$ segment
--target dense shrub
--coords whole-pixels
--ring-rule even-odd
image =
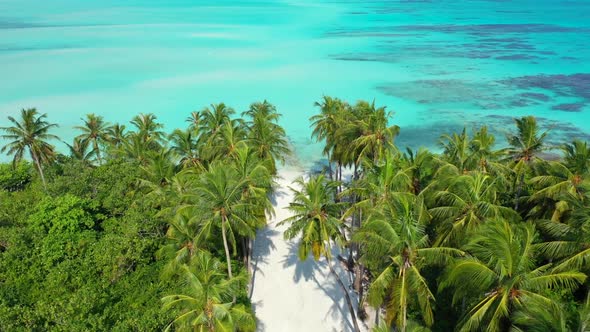
[[[26,162],[21,162],[15,166],[14,168],[12,164],[0,164],[0,190],[11,191],[16,191],[24,189],[27,184],[31,181],[33,172],[32,165]]]

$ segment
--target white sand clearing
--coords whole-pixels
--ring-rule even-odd
[[[291,168],[280,170],[280,187],[276,195],[275,209],[276,217],[270,220],[267,227],[259,231],[254,242],[252,259],[253,283],[251,298],[258,322],[258,331],[275,332],[291,332],[324,331],[331,332],[354,331],[343,293],[336,280],[329,272],[324,258],[317,263],[311,258],[305,261],[299,261],[297,253],[298,240],[288,241],[284,240],[283,233],[287,226],[276,227],[277,223],[291,215],[286,208],[292,200],[293,194],[288,188],[295,179],[304,174],[303,171]],[[338,265],[336,268],[346,285],[350,285],[350,280]],[[364,325],[359,320],[359,325]]]

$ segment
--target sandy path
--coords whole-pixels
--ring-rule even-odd
[[[324,260],[319,263],[314,262],[311,258],[303,262],[299,261],[297,254],[297,241],[285,241],[282,234],[286,226],[279,227],[275,225],[290,215],[286,208],[292,200],[292,193],[287,187],[304,172],[291,169],[280,170],[280,189],[276,196],[275,209],[276,215],[263,230],[259,231],[254,242],[252,260],[254,281],[251,298],[258,321],[258,331],[274,332],[325,331],[332,332],[353,331],[352,325],[344,297],[335,279],[331,276]],[[337,268],[346,284],[350,284],[349,279],[341,269]]]

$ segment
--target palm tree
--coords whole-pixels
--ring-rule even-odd
[[[588,293],[584,302],[578,307],[576,320],[575,323],[575,332],[587,332],[590,327],[590,293]]]
[[[161,143],[165,136],[164,132],[162,131],[163,125],[157,122],[157,117],[153,114],[145,114],[141,113],[133,118],[130,123],[135,126],[138,132],[136,134],[140,137],[142,141],[150,143],[150,147],[153,149],[160,147]]]
[[[569,144],[565,144],[562,148],[564,155],[563,163],[553,161],[537,163],[535,170],[536,176],[529,180],[536,190],[529,199],[537,205],[528,214],[543,219],[549,218],[554,221],[559,221],[566,214],[571,211],[569,203],[573,200],[585,201],[587,196],[586,194],[590,189],[590,149],[585,142],[576,140]]]
[[[108,136],[108,143],[109,143],[107,152],[108,152],[110,157],[115,159],[123,157],[125,153],[125,144],[130,135],[126,131],[126,126],[116,123],[107,128]]]
[[[202,116],[201,112],[195,111],[191,112],[190,116],[186,118],[186,120],[185,121],[189,123],[189,130],[193,131],[197,131],[199,130],[201,126]]]
[[[35,108],[29,109],[21,109],[21,115],[20,122],[10,115],[7,119],[14,125],[10,127],[0,127],[5,133],[2,138],[11,141],[0,149],[0,152],[6,152],[10,155],[14,155],[13,160],[13,165],[16,165],[23,157],[27,149],[40,175],[44,187],[46,187],[46,182],[43,171],[42,164],[50,162],[55,156],[55,151],[54,146],[48,143],[47,140],[59,138],[48,131],[58,125],[49,123],[44,119],[48,116],[45,114],[39,115]]]
[[[226,121],[231,121],[231,116],[236,112],[231,108],[227,107],[223,102],[218,104],[213,104],[208,108],[203,109],[200,113],[201,131],[209,133],[211,139],[215,139],[217,134],[221,131],[222,126],[226,124]]]
[[[412,174],[413,167],[406,168],[400,166],[400,162],[393,154],[389,153],[384,156],[383,162],[377,165],[367,165],[363,178],[359,179],[354,189],[344,191],[342,195],[350,195],[353,191],[360,199],[356,205],[366,206],[367,210],[371,210],[389,202],[395,195],[401,192],[407,192],[412,190],[413,181]]]
[[[532,303],[527,303],[527,305],[515,310],[512,316],[512,325],[510,328],[510,332],[544,332],[548,331],[561,332],[569,332],[574,330],[569,328],[565,310],[559,304],[548,306],[541,302],[534,302],[534,298]]]
[[[237,149],[246,145],[246,136],[247,134],[242,122],[233,120],[226,119],[220,128],[216,136],[209,139],[205,148],[207,159],[211,161],[218,159],[225,159],[227,156],[234,157]]]
[[[176,175],[175,166],[171,159],[171,151],[162,151],[159,153],[155,153],[147,160],[145,165],[141,165],[140,167],[143,172],[143,178],[141,182],[143,186],[150,188],[151,192],[155,193],[167,187],[172,183],[172,178]]]
[[[590,147],[588,147],[587,143],[579,140],[575,140],[569,144],[565,144],[562,148],[564,155],[564,162],[566,166],[570,169],[572,173],[581,176],[586,175],[590,173]]]
[[[278,121],[281,115],[277,111],[275,106],[270,103],[266,100],[262,101],[264,102],[259,102],[251,104],[248,111],[242,112],[242,117],[248,117],[252,119],[259,118],[268,119],[266,120],[274,122]]]
[[[171,150],[180,157],[180,165],[185,168],[188,167],[195,167],[202,169],[204,166],[200,156],[199,146],[193,130],[188,130],[184,131],[176,128],[169,136],[169,141],[171,145]]]
[[[204,251],[208,249],[208,242],[203,243],[197,242],[198,224],[190,222],[191,216],[186,214],[179,213],[168,221],[168,228],[166,233],[167,243],[158,250],[158,257],[167,258],[168,262],[164,268],[162,275],[165,279],[169,278],[180,270],[184,264],[189,264],[195,255],[200,251]]]
[[[535,216],[540,219],[550,219],[554,221],[559,221],[563,215],[571,211],[569,202],[576,201],[584,202],[587,198],[587,194],[590,190],[590,180],[588,177],[589,173],[581,174],[573,173],[570,169],[560,162],[552,161],[554,162],[541,162],[537,164],[536,171],[539,175],[532,178],[530,182],[536,190],[529,199],[537,205],[529,211],[529,216]]]
[[[462,320],[460,331],[477,331],[484,328],[488,331],[500,331],[510,325],[515,311],[541,304],[547,308],[556,306],[555,302],[546,294],[563,290],[572,290],[585,281],[587,276],[582,273],[574,270],[555,271],[552,264],[537,266],[537,259],[540,252],[539,247],[534,244],[536,233],[532,224],[512,224],[505,220],[500,219],[486,222],[464,248],[472,255],[464,258],[450,267],[441,286],[441,290],[452,285],[455,289],[453,303],[470,297],[473,301],[471,307]]]
[[[474,171],[478,171],[484,173],[490,173],[496,176],[503,176],[507,167],[497,162],[501,152],[493,150],[495,141],[495,137],[489,133],[486,126],[483,126],[474,132],[473,138],[470,138],[465,127],[460,134],[455,133],[451,135],[447,134],[441,136],[440,143],[443,148],[443,160],[456,167],[457,174],[463,174]]]
[[[314,105],[320,108],[321,113],[310,118],[313,127],[312,136],[316,141],[325,141],[323,153],[327,156],[329,163],[335,162],[339,163],[336,171],[339,172],[344,161],[343,158],[344,150],[351,147],[345,143],[345,139],[351,135],[343,135],[341,132],[346,123],[344,119],[350,116],[350,106],[340,99],[324,96],[322,102],[316,102]],[[329,170],[332,178],[332,169],[330,165]],[[339,180],[339,175],[336,174],[335,180]]]
[[[269,193],[272,183],[272,176],[269,170],[269,161],[260,159],[254,150],[247,146],[239,147],[235,152],[235,158],[233,158],[233,164],[239,178],[243,179],[245,182],[245,196],[257,198],[260,197],[265,199],[257,200],[266,212],[271,212],[272,208],[272,205],[268,205],[270,202],[267,194]]]
[[[222,272],[222,264],[209,253],[201,252],[195,255],[189,266],[184,265],[185,289],[184,293],[165,296],[162,300],[165,310],[174,308],[180,311],[172,323],[167,326],[166,331],[170,330],[174,324],[180,330],[208,332],[225,331],[255,331],[256,325],[254,315],[242,304],[236,304],[231,300],[245,286],[247,278],[244,274],[234,277],[226,278]]]
[[[280,115],[276,111],[274,106],[266,102],[253,104],[248,112],[244,113],[252,118],[246,123],[248,130],[248,141],[251,147],[257,152],[258,156],[261,160],[270,160],[270,169],[273,174],[276,174],[276,161],[280,161],[284,163],[285,159],[290,153],[289,145],[287,139],[284,129],[276,123]]]
[[[400,128],[396,125],[389,126],[388,121],[392,114],[391,112],[386,112],[385,107],[376,108],[374,100],[373,103],[369,104],[365,102],[359,102],[353,109],[361,115],[356,125],[360,129],[361,135],[353,141],[353,146],[357,151],[357,163],[363,158],[375,161],[381,160],[386,154],[386,152],[397,152],[396,148],[394,144],[395,137],[399,134]]]
[[[473,138],[470,143],[470,148],[471,154],[468,163],[470,168],[485,173],[490,173],[496,176],[506,172],[506,166],[498,162],[501,151],[493,150],[495,142],[495,137],[488,132],[488,129],[485,125],[475,132]]]
[[[456,167],[461,172],[465,172],[469,169],[467,164],[471,154],[470,147],[470,140],[464,127],[460,134],[454,133],[450,135],[448,134],[443,134],[440,140],[440,144],[443,149],[443,155],[445,160]]]
[[[345,296],[354,327],[356,332],[360,331],[351,299],[346,287],[337,273],[331,265],[333,243],[341,247],[343,243],[343,236],[340,230],[342,223],[338,216],[340,212],[340,204],[332,202],[336,192],[336,183],[328,182],[323,175],[310,178],[306,183],[302,177],[295,181],[301,190],[291,188],[294,194],[294,201],[290,203],[289,209],[294,215],[282,221],[277,225],[290,224],[284,235],[285,239],[292,239],[300,235],[299,258],[305,261],[311,254],[317,262],[321,257],[326,258],[331,274],[335,277]]]
[[[150,159],[157,151],[154,150],[155,146],[160,144],[155,143],[151,140],[145,141],[143,136],[136,133],[131,133],[123,142],[122,149],[121,149],[124,156],[129,159],[137,161],[140,165],[146,165],[149,163]]]
[[[408,193],[398,195],[369,216],[366,222],[353,236],[353,241],[358,242],[364,249],[362,259],[376,275],[369,288],[368,302],[376,308],[380,308],[386,301],[386,321],[389,326],[395,321],[396,328],[403,332],[407,331],[410,309],[417,306],[426,325],[431,326],[433,322],[433,315],[432,304],[434,297],[421,270],[428,265],[441,264],[448,262],[452,256],[459,256],[464,254],[460,250],[443,247],[430,247],[425,228],[429,218],[421,198]]]
[[[177,212],[182,213],[189,213],[193,216],[191,221],[200,224],[200,230],[197,236],[200,240],[210,237],[212,230],[221,228],[221,232],[226,259],[229,278],[233,278],[229,245],[233,246],[233,252],[236,253],[236,245],[238,236],[244,236],[250,238],[254,238],[257,219],[248,213],[253,207],[252,202],[244,199],[243,195],[246,185],[246,180],[239,177],[233,168],[220,163],[213,163],[206,172],[200,175],[192,191],[186,194],[184,198],[185,203]]]
[[[548,134],[548,130],[541,133],[535,117],[531,116],[515,119],[517,128],[517,132],[507,138],[510,146],[507,150],[508,157],[515,163],[513,167],[518,177],[515,195],[515,210],[518,211],[519,201],[523,187],[525,183],[525,174],[537,156],[537,154],[545,149],[545,140]]]
[[[549,236],[550,240],[541,244],[540,249],[544,256],[551,259],[560,259],[557,263],[556,269],[561,270],[576,269],[586,271],[590,268],[590,230],[588,227],[588,220],[590,220],[590,208],[587,203],[576,200],[568,200],[568,204],[571,211],[567,217],[563,222],[548,220],[538,220],[537,223],[542,232]]]
[[[342,192],[340,196],[353,198],[349,209],[344,213],[343,218],[352,217],[351,227],[350,231],[354,234],[355,228],[361,227],[362,217],[379,208],[401,193],[409,191],[412,186],[412,168],[401,168],[399,161],[392,153],[387,153],[383,161],[377,165],[365,159],[365,161],[363,177],[352,182],[347,189]],[[355,288],[361,296],[363,289],[361,283],[363,272],[363,268],[360,264],[356,266]],[[353,242],[350,245],[348,264],[350,269],[354,266],[353,255],[353,251],[356,249],[358,261],[360,254],[357,244]]]
[[[270,198],[270,194],[272,182],[272,177],[269,166],[270,160],[260,160],[255,151],[246,146],[244,146],[235,151],[233,162],[234,169],[236,170],[237,177],[244,180],[243,199],[249,203],[250,210],[246,212],[256,220],[255,227],[260,228],[266,225],[266,219],[267,215],[273,216],[274,210]],[[242,251],[245,265],[250,273],[250,251],[251,243],[250,239],[242,238]]]
[[[102,116],[98,116],[91,113],[92,114],[87,114],[86,119],[82,119],[85,125],[73,127],[84,132],[76,138],[78,138],[85,141],[92,142],[93,147],[99,164],[103,163],[102,162],[100,151],[100,143],[104,143],[109,141],[109,124],[105,122]]]
[[[116,123],[107,129],[108,133],[109,141],[115,148],[122,146],[128,135],[125,131],[127,126]]]
[[[500,204],[495,179],[482,173],[476,173],[452,178],[444,179],[451,182],[432,194],[435,206],[428,211],[439,224],[438,230],[439,238],[436,243],[441,243],[457,245],[468,235],[473,232],[487,220],[502,217],[517,221],[519,217],[515,211]]]
[[[431,152],[421,147],[418,151],[414,151],[407,149],[406,153],[402,154],[400,160],[400,167],[409,171],[409,173],[411,180],[411,192],[416,195],[420,194],[432,181],[438,165],[438,161]]]
[[[329,156],[329,151],[335,143],[335,134],[340,124],[338,117],[342,112],[346,104],[340,99],[324,96],[322,102],[315,102],[315,106],[320,108],[320,114],[312,116],[310,119],[313,128],[312,135],[317,141],[324,140],[326,141],[326,150],[324,150],[325,154]]]
[[[70,156],[76,160],[80,161],[87,165],[91,165],[91,159],[95,154],[95,149],[88,151],[89,145],[89,141],[76,137],[71,145],[65,142],[62,142],[67,145],[70,151]]]

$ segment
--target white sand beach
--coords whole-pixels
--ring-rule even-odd
[[[278,227],[276,224],[289,216],[288,206],[292,199],[292,193],[288,188],[295,179],[305,173],[301,169],[287,168],[280,171],[280,187],[276,195],[275,210],[276,216],[270,220],[267,227],[258,233],[253,245],[252,265],[253,277],[253,287],[251,291],[251,298],[258,322],[258,331],[276,332],[321,331],[335,332],[354,331],[344,296],[334,277],[330,275],[324,259],[317,263],[311,258],[305,261],[299,261],[297,254],[297,240],[290,241],[284,240],[283,235],[286,226]],[[336,268],[346,285],[352,284],[345,272],[338,265]],[[364,325],[359,320],[359,325]]]

